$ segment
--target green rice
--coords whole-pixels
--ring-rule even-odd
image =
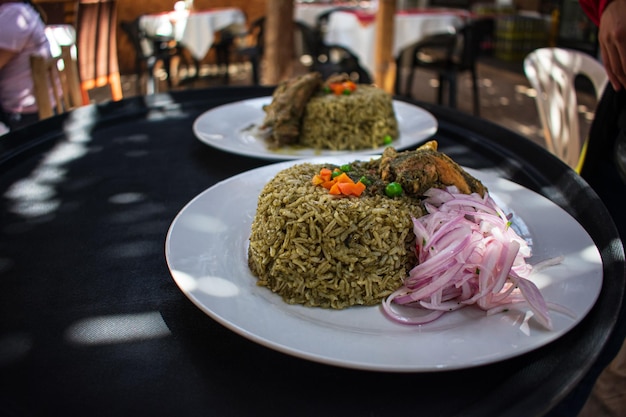
[[[248,256],[248,263],[259,284],[280,295],[288,303],[339,309],[356,305],[373,305],[379,303],[402,284],[402,280],[415,263],[414,244],[411,216],[420,217],[422,209],[417,200],[409,197],[389,198],[381,194],[366,192],[359,197],[338,197],[331,195],[322,187],[312,185],[311,179],[324,165],[301,163],[279,172],[262,190],[252,226]]]
[[[398,124],[393,107],[391,95],[379,88],[373,86],[360,84],[356,90],[348,95],[339,95],[323,93],[316,93],[308,102],[301,123],[299,144],[316,149],[345,150],[355,150],[376,148],[384,145],[387,136],[393,140],[399,136]]]

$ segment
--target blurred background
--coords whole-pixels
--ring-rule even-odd
[[[254,48],[259,39],[252,31],[255,23],[267,16],[268,12],[280,12],[283,2],[263,0],[188,0],[184,2],[169,0],[116,0],[115,44],[124,97],[146,93],[221,85],[274,84],[255,74],[256,69],[251,56],[260,52]],[[515,131],[542,145],[545,143],[535,101],[536,92],[532,89],[524,73],[523,60],[532,51],[539,48],[556,46],[580,51],[598,58],[597,30],[581,10],[577,0],[496,0],[492,2],[469,0],[396,0],[396,11],[410,13],[437,10],[444,10],[473,18],[487,18],[493,20],[492,32],[482,41],[476,61],[479,109],[474,108],[471,74],[459,71],[456,106],[461,111],[475,114]],[[204,12],[224,9],[236,10],[244,17],[210,35],[215,38],[205,54],[195,56],[180,42],[167,49],[165,54],[171,54],[171,61],[156,60],[148,71],[154,75],[154,82],[146,81],[146,65],[140,63],[138,48],[127,30],[121,27],[149,18],[156,19],[164,15],[171,35],[176,31],[175,12]],[[33,0],[47,15],[49,25],[75,25],[79,0]],[[375,12],[378,7],[378,1],[293,1],[295,20],[303,20],[309,10],[329,10],[335,8],[358,8]],[[436,74],[418,68],[411,89],[406,94],[414,99],[434,103],[438,101],[439,81]],[[596,95],[590,83],[582,78],[577,80],[578,108],[581,137],[585,136],[594,114]],[[89,92],[91,102],[111,99],[108,89],[95,88]],[[299,51],[292,73],[309,71]],[[308,18],[312,28],[319,24],[315,16]],[[353,45],[345,44],[349,51]],[[369,23],[362,19],[362,26]]]

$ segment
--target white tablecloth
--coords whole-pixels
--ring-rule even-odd
[[[376,24],[373,15],[367,20],[364,15],[360,17],[355,13],[342,11],[332,13],[329,20],[325,41],[329,44],[337,44],[348,48],[358,57],[363,67],[373,75],[374,69],[374,57]],[[454,32],[464,24],[469,15],[458,11],[417,11],[415,12],[400,12],[395,14],[393,47],[392,52],[394,58],[404,48],[428,35],[443,32]]]
[[[224,8],[197,12],[175,11],[166,13],[143,15],[140,20],[140,24],[143,30],[150,35],[172,36],[191,53],[194,58],[200,60],[204,58],[213,44],[215,37],[215,32],[234,25],[244,31],[246,21],[244,13],[239,8]]]
[[[345,5],[345,6],[354,5],[350,3],[342,4],[319,4],[321,3],[311,4],[302,3],[294,5],[294,20],[297,20],[303,22],[312,27],[315,27],[317,22],[317,17],[321,14],[329,10]]]

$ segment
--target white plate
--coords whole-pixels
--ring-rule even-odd
[[[555,340],[576,325],[589,311],[598,297],[602,284],[602,264],[599,252],[588,234],[570,215],[546,198],[517,184],[485,172],[467,170],[483,181],[500,204],[514,214],[513,222],[521,228],[523,236],[532,240],[533,263],[561,255],[565,257],[562,263],[544,270],[534,279],[547,301],[559,304],[573,312],[576,318],[552,311],[554,331],[545,330],[532,320],[524,320],[524,312],[510,312],[486,317],[483,312],[473,307],[450,313],[432,323],[418,327],[394,323],[384,316],[379,307],[355,307],[338,311],[287,304],[266,288],[258,286],[247,265],[248,238],[259,194],[265,183],[280,170],[296,163],[292,161],[267,166],[243,173],[217,184],[201,193],[184,207],[171,224],[166,241],[166,259],[174,280],[187,297],[213,319],[237,333],[267,347],[298,357],[322,363],[357,369],[406,372],[460,369],[499,361],[525,353]],[[341,164],[348,162],[339,158],[325,158],[324,162]]]
[[[264,97],[240,101],[216,107],[200,115],[195,121],[193,127],[194,132],[199,140],[211,146],[227,152],[264,159],[279,160],[286,160],[308,158],[319,156],[334,156],[348,154],[354,151],[346,151],[316,150],[309,148],[301,148],[287,147],[276,150],[269,150],[264,140],[258,133],[258,128],[262,123],[265,116],[262,106],[271,103],[271,97]],[[399,125],[400,136],[389,145],[399,150],[405,149],[416,146],[436,133],[438,126],[437,121],[433,115],[420,107],[405,102],[394,100],[393,105]],[[384,147],[368,150],[367,153],[376,154],[381,154]]]

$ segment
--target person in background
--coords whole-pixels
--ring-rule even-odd
[[[45,32],[45,24],[41,15],[29,1],[18,1],[0,0],[0,120],[11,130],[27,125],[38,120],[38,111],[33,91],[33,86],[30,67],[30,55],[37,54],[50,57],[50,47]]]
[[[610,201],[609,211],[620,203],[614,197],[617,191],[623,190],[626,183],[626,168],[624,148],[626,144],[626,18],[626,0],[580,0],[581,7],[590,18],[598,27],[598,37],[601,56],[609,81],[595,112],[595,117],[590,130],[580,176],[584,177],[604,201]],[[612,213],[623,241],[626,237],[626,233],[623,222],[624,211],[614,211]],[[607,178],[614,179],[609,184],[605,183]]]
[[[609,82],[598,104],[588,137],[582,168],[580,174],[596,192],[611,214],[623,243],[626,236],[626,204],[623,197],[626,192],[626,0],[579,0],[582,9],[598,27],[598,39],[602,61],[608,76]],[[612,403],[607,405],[607,401],[623,397],[623,393],[609,392],[607,388],[615,390],[610,381],[614,378],[624,379],[626,372],[626,347],[624,343],[626,335],[626,306],[622,305],[615,327],[596,361],[583,379],[568,396],[549,416],[573,417],[578,415],[594,390],[604,390],[614,398],[603,395],[604,406],[611,406],[615,415],[625,415],[624,404]],[[594,415],[594,411],[589,407],[588,412]]]

